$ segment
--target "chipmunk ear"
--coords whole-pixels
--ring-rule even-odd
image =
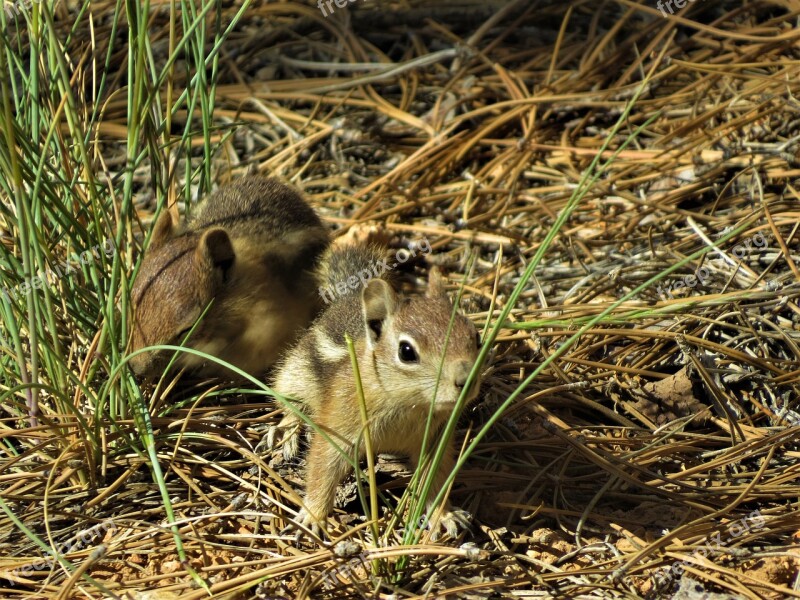
[[[445,279],[440,270],[436,267],[432,267],[429,273],[428,282],[428,287],[426,293],[426,297],[431,298],[446,296]]]
[[[362,298],[363,316],[368,342],[372,346],[377,342],[383,332],[385,320],[395,312],[397,304],[396,293],[386,281],[378,279],[374,279],[369,281],[362,291]]]
[[[220,228],[216,228],[205,231],[201,237],[196,252],[196,258],[201,262],[213,269],[221,269],[223,280],[227,278],[228,273],[235,261],[235,253],[229,237],[226,231]]]
[[[168,208],[164,208],[158,218],[153,228],[150,240],[150,248],[155,248],[163,244],[173,236],[175,230],[175,226],[171,212]]]

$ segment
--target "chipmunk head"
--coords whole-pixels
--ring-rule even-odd
[[[135,351],[147,346],[161,344],[180,344],[209,305],[225,284],[236,259],[231,241],[225,229],[212,228],[199,233],[178,233],[169,211],[164,211],[155,225],[148,251],[144,258],[132,292],[134,314],[131,351]],[[148,376],[155,374],[165,366],[171,353],[146,352],[135,356],[129,361],[136,374]],[[204,337],[204,318],[197,326],[188,344],[195,347]],[[183,355],[188,359],[194,357]]]
[[[442,277],[437,269],[431,269],[428,290],[424,297],[400,300],[389,284],[382,280],[371,280],[362,292],[363,315],[367,348],[374,356],[379,369],[377,376],[385,390],[397,391],[397,398],[416,405],[430,403],[436,389],[436,408],[449,412],[461,393],[479,353],[480,345],[479,334],[471,321],[461,314],[453,315],[453,306],[446,293]],[[470,401],[477,395],[479,384],[476,380],[468,391]],[[448,335],[451,319],[453,323]]]

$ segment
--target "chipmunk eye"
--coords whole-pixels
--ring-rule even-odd
[[[401,361],[407,363],[418,362],[419,358],[417,353],[413,346],[407,341],[400,341],[398,355]]]
[[[479,332],[476,332],[476,338],[475,336],[476,343],[476,347],[479,348],[481,347],[481,337]]]

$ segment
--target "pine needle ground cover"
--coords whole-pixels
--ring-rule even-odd
[[[57,2],[4,4],[0,76],[0,266],[2,409],[0,421],[0,598],[800,598],[800,195],[800,2],[648,2],[435,1],[322,3]],[[304,483],[302,464],[286,464],[257,447],[267,428],[282,416],[261,379],[242,385],[177,378],[146,385],[133,377],[125,362],[130,322],[129,292],[155,213],[169,209],[186,212],[215,185],[252,171],[274,174],[300,187],[334,231],[369,222],[386,228],[398,248],[430,243],[428,261],[448,272],[453,294],[482,333],[485,359],[481,394],[452,427],[462,454],[449,497],[474,516],[471,533],[436,541],[408,515],[415,481],[400,459],[382,456],[372,476],[382,495],[380,513],[368,522],[349,478],[324,541],[291,529]]]

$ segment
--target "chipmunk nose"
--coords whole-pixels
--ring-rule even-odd
[[[459,361],[455,366],[454,372],[455,372],[454,384],[456,388],[461,389],[465,386],[471,370],[472,363],[465,361]]]

